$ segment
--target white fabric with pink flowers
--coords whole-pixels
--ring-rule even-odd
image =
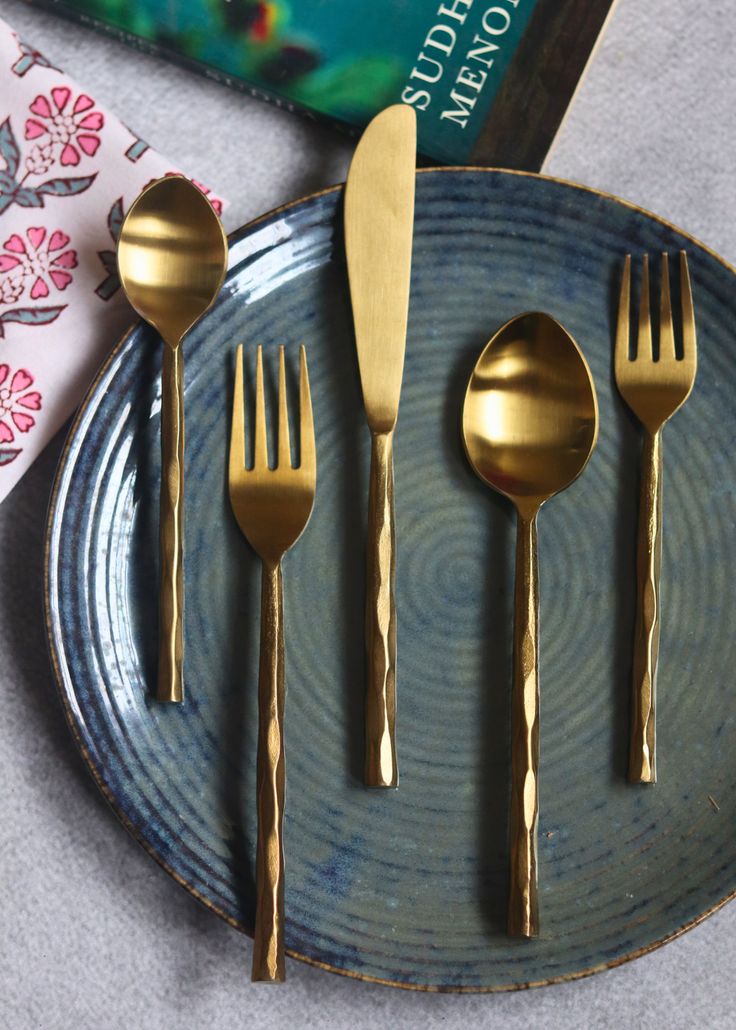
[[[116,277],[115,244],[125,210],[147,183],[175,170],[93,98],[0,20],[0,503],[78,404],[102,359],[133,318]],[[218,212],[223,203],[197,182]]]

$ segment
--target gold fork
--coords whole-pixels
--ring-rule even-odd
[[[284,958],[284,861],[282,837],[285,783],[284,736],[283,723],[285,698],[282,561],[284,555],[300,537],[312,512],[316,482],[316,459],[313,420],[305,348],[300,347],[300,466],[292,467],[286,394],[284,347],[279,348],[278,448],[276,466],[271,470],[268,463],[262,348],[257,351],[253,467],[246,469],[242,344],[237,350],[229,464],[229,489],[231,504],[241,530],[262,561],[261,627],[258,695],[259,711],[257,770],[256,910],[252,975],[253,981],[281,982],[285,979]]]
[[[686,400],[692,389],[696,373],[696,332],[691,288],[686,252],[680,252],[680,289],[682,320],[682,356],[677,358],[670,292],[668,255],[662,253],[660,300],[659,357],[654,361],[650,312],[648,255],[643,256],[636,358],[629,358],[631,255],[626,256],[621,287],[615,349],[615,374],[618,390],[644,428],[637,553],[637,609],[634,645],[632,711],[628,778],[631,782],[656,783],[656,728],[655,719],[656,685],[661,619],[659,588],[662,545],[662,428]]]

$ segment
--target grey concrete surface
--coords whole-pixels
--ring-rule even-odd
[[[61,442],[58,438],[0,508],[0,1027],[10,1030],[129,1030],[252,1027],[256,1028],[501,1027],[645,1028],[726,1030],[736,1025],[733,978],[736,961],[736,904],[728,907],[685,936],[636,962],[573,984],[500,996],[448,996],[406,993],[335,977],[290,961],[286,986],[275,990],[248,984],[250,943],[199,907],[138,848],[109,812],[75,752],[56,699],[46,654],[41,608],[43,531],[48,494]],[[729,1],[622,0],[545,170],[618,193],[681,225],[736,262],[736,80],[732,63],[736,42],[736,5]],[[164,153],[233,201],[226,217],[229,229],[294,197],[343,179],[351,147],[339,136],[13,0],[0,0],[0,14]]]

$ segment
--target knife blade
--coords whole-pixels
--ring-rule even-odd
[[[346,184],[344,218],[346,254],[358,360],[365,411],[372,438],[367,553],[366,618],[367,676],[365,708],[366,753],[364,778],[367,786],[394,787],[399,784],[395,737],[396,692],[395,528],[394,523],[393,436],[397,418],[403,373],[410,286],[416,164],[416,115],[412,107],[399,104],[382,111],[368,125],[353,155]]]

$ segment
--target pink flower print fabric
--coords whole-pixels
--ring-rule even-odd
[[[3,245],[3,251],[0,255],[0,270],[3,300],[6,296],[12,301],[19,299],[28,290],[31,299],[46,298],[53,289],[63,292],[73,280],[71,272],[77,265],[76,251],[68,247],[71,238],[58,228],[50,236],[44,227],[29,227],[25,239],[14,233]]]
[[[135,316],[121,292],[115,258],[115,245],[126,209],[148,182],[178,171],[125,126],[90,93],[81,88],[0,19],[0,502],[77,406],[103,358]],[[224,202],[200,182],[193,180],[219,215]]]
[[[59,161],[62,166],[79,165],[81,152],[93,157],[102,142],[98,133],[104,126],[104,116],[99,110],[90,110],[95,104],[88,95],[82,93],[71,103],[72,91],[66,86],[52,88],[50,98],[39,94],[30,105],[30,112],[37,117],[29,117],[25,124],[25,140],[35,140],[41,137],[49,137],[41,144],[37,144],[29,158],[38,155],[36,163],[41,163],[40,154],[54,153],[54,147],[59,149]]]
[[[30,413],[40,411],[42,406],[41,394],[36,390],[31,390],[34,380],[28,371],[20,369],[13,374],[7,364],[0,364],[0,444],[14,443],[16,432],[26,433],[35,426],[35,417]]]

